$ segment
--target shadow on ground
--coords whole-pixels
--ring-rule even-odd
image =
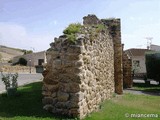
[[[43,118],[48,117],[48,118],[57,119],[62,119],[65,117],[56,116],[47,112],[44,109],[43,111],[42,98],[41,92],[42,84],[41,82],[36,82],[38,83],[33,83],[25,86],[18,89],[18,95],[14,97],[7,97],[6,93],[1,94],[0,97],[0,116],[5,118],[9,118],[18,116],[31,117],[31,116]]]
[[[143,83],[133,83],[133,88],[126,89],[140,94],[142,93],[143,94],[149,95],[160,96],[160,85],[147,84]]]

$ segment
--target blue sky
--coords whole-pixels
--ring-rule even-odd
[[[152,44],[160,45],[160,0],[0,0],[0,44],[12,47],[27,49],[34,49],[35,51],[39,51],[48,49],[51,42],[53,42],[54,37],[57,37],[62,34],[63,29],[65,29],[70,23],[81,22],[83,17],[89,14],[95,14],[99,18],[121,18],[121,25],[122,41],[125,45],[125,49],[132,48],[146,48],[147,40],[144,38],[149,37],[153,37]]]

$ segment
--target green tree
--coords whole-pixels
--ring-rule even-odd
[[[146,62],[147,76],[148,78],[153,79],[157,81],[159,81],[160,84],[160,71],[159,73],[160,69],[160,52],[149,52],[151,53],[147,53],[145,57],[146,57]]]
[[[24,58],[20,58],[18,62],[18,64],[26,66],[27,64],[27,60]]]

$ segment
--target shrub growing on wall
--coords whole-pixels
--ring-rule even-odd
[[[76,38],[75,34],[79,32],[80,32],[82,25],[79,23],[72,23],[74,24],[70,24],[63,32],[66,36],[67,35],[68,40],[72,42],[75,42]]]
[[[82,25],[79,23],[72,23],[74,24],[70,24],[63,32],[65,34],[70,34],[68,35],[73,34],[80,32],[80,29]]]
[[[151,52],[149,53],[148,53],[145,55],[146,59],[146,63],[147,77],[151,79],[153,79],[160,82],[160,71],[159,73],[160,69],[160,52]]]

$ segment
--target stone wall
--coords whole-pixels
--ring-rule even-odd
[[[123,88],[131,88],[133,84],[132,75],[132,61],[130,57],[129,59],[129,57],[124,51],[123,53]]]
[[[31,73],[29,72],[33,73],[36,73],[36,71],[35,67],[21,66],[16,65],[18,66],[13,66],[5,65],[0,67],[0,72],[14,73]]]
[[[44,109],[54,113],[62,114],[82,118],[93,111],[98,109],[99,105],[103,100],[111,98],[111,97],[115,90],[114,77],[114,47],[112,37],[107,26],[105,29],[100,29],[96,26],[97,22],[93,20],[91,21],[87,20],[92,16],[87,16],[89,17],[84,17],[84,25],[81,30],[82,32],[76,34],[76,43],[71,43],[68,39],[66,35],[63,35],[58,38],[55,38],[55,42],[50,44],[51,48],[47,52],[47,63],[46,70],[43,74],[45,79],[43,80],[44,84],[42,89],[44,97],[42,101],[44,105]],[[98,21],[98,18],[94,19]]]
[[[114,46],[114,72],[115,88],[115,93],[120,94],[124,93],[123,92],[123,62],[122,58],[123,50],[123,45],[121,43],[121,28],[120,19],[116,19],[112,18],[114,19],[102,19],[101,21],[108,27],[110,35],[112,36],[112,38]]]

